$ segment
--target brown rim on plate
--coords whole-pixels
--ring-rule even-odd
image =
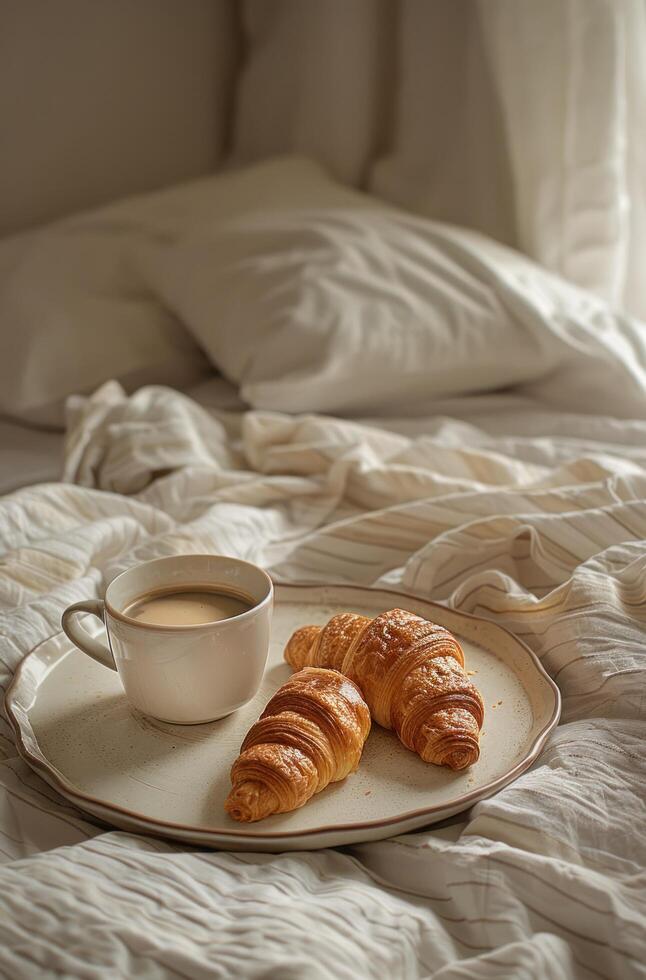
[[[382,820],[335,824],[304,830],[256,833],[240,829],[230,830],[175,823],[141,815],[118,805],[81,792],[71,784],[56,770],[46,765],[29,751],[22,738],[21,726],[12,709],[11,697],[27,661],[38,652],[39,648],[53,639],[57,634],[42,641],[27,654],[18,666],[4,696],[5,710],[16,734],[18,751],[33,767],[47,774],[47,782],[60,789],[64,797],[88,802],[104,809],[161,829],[165,828],[212,837],[225,837],[234,840],[275,840],[306,837],[342,831],[386,828],[457,806],[466,810],[470,805],[490,796],[527,770],[538,758],[549,735],[558,723],[561,711],[561,691],[543,666],[540,660],[527,644],[505,627],[491,620],[445,606],[421,596],[379,588],[341,583],[275,583],[278,588],[301,589],[337,589],[384,593],[395,598],[412,600],[478,622],[482,622],[503,632],[524,649],[535,667],[551,689],[554,696],[554,706],[550,718],[537,735],[525,757],[512,769],[478,789],[439,804],[425,807]]]

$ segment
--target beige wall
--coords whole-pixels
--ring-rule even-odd
[[[151,189],[212,170],[220,157],[226,135],[238,41],[235,0],[2,0],[0,7],[0,236],[130,193]]]

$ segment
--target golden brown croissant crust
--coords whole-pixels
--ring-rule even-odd
[[[271,815],[296,809],[332,782],[341,780],[357,768],[370,727],[370,712],[355,684],[343,675],[332,670],[309,667],[294,674],[272,697],[261,716],[248,732],[231,772],[232,789],[225,803],[225,809],[232,818],[239,821],[255,821]]]
[[[479,758],[479,736],[484,716],[484,706],[479,690],[469,681],[464,668],[464,655],[458,642],[448,630],[402,609],[392,609],[372,619],[352,613],[343,613],[332,618],[324,627],[306,626],[294,633],[285,650],[285,659],[295,668],[311,665],[336,668],[359,686],[375,721],[384,727],[395,731],[404,745],[421,756],[424,761],[459,769],[469,766]]]

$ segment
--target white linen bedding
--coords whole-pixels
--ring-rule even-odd
[[[0,419],[0,494],[8,493],[22,486],[39,482],[60,480],[62,470],[64,437],[62,432],[31,427],[9,419]]]
[[[64,446],[64,430],[48,429],[7,418],[0,420],[0,495],[34,483],[57,481],[61,478],[63,468]],[[185,392],[200,404],[224,411],[239,411],[245,407],[234,387],[221,376],[213,376],[204,381],[189,387]]]
[[[646,422],[568,415],[508,394],[447,402],[432,418],[364,425],[335,419],[253,411],[245,414],[208,412],[181,393],[148,387],[127,399],[116,384],[71,404],[64,482],[27,488],[0,500],[0,674],[5,689],[20,658],[59,629],[60,613],[69,602],[101,593],[105,582],[127,564],[158,555],[210,549],[262,562],[279,580],[378,583],[419,593],[503,622],[531,645],[563,693],[563,720],[538,763],[514,784],[439,828],[341,851],[271,855],[200,851],[102,827],[62,800],[17,757],[7,720],[0,720],[0,975],[17,980],[38,976],[129,977],[484,978],[508,976],[632,978],[645,975],[646,719],[644,632],[646,575]]]
[[[102,827],[63,801],[19,760],[5,716],[0,726],[0,975],[19,980],[36,976],[261,977],[353,978],[358,977],[638,977],[646,960],[646,757],[646,653],[646,338],[640,321],[627,319],[483,239],[429,224],[424,232],[452,259],[460,300],[436,304],[416,325],[437,352],[436,372],[449,352],[469,377],[409,402],[406,376],[392,369],[392,346],[405,319],[371,336],[388,385],[367,393],[355,317],[344,317],[347,296],[374,295],[380,270],[367,262],[364,288],[350,282],[351,264],[330,262],[331,303],[296,325],[305,334],[326,309],[332,318],[322,346],[314,346],[306,374],[285,375],[280,358],[271,361],[271,401],[257,408],[295,408],[294,395],[338,413],[350,403],[334,404],[336,372],[354,336],[355,411],[382,416],[370,424],[324,417],[248,411],[202,387],[197,401],[165,387],[144,387],[129,398],[112,382],[88,398],[70,398],[63,481],[21,489],[0,500],[0,683],[5,689],[21,657],[60,629],[61,612],[70,602],[100,594],[112,576],[133,562],[165,554],[211,550],[256,560],[285,581],[377,583],[421,594],[502,622],[528,642],[561,688],[563,721],[536,766],[511,786],[440,828],[342,851],[276,856],[203,852]],[[96,231],[135,226],[158,243],[147,259],[211,241],[212,227],[255,203],[245,194],[233,201],[216,179],[116,207]],[[319,209],[355,207],[309,165],[293,162],[269,167],[297,217],[312,198]],[[249,333],[232,332],[233,351],[244,367],[256,352],[254,339],[272,327],[248,312]],[[220,329],[206,288],[199,310],[180,311],[190,329]],[[425,301],[441,296],[442,273],[414,279]],[[298,251],[305,276],[316,277],[315,253]],[[533,343],[513,361],[509,354],[524,330]],[[459,269],[473,272],[487,289],[467,288]],[[497,386],[520,386],[506,393],[490,394],[493,351]],[[441,344],[465,327],[463,344]],[[409,291],[411,282],[398,272],[393,279]]]

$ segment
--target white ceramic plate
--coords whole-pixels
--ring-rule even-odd
[[[384,838],[439,821],[487,797],[528,769],[538,756],[560,713],[560,692],[531,651],[521,641],[496,624],[400,593],[346,586],[277,586],[270,655],[261,690],[252,702],[224,720],[200,726],[175,726],[146,718],[128,707],[117,676],[78,651],[62,633],[43,643],[23,660],[5,700],[23,758],[62,794],[80,808],[115,826],[225,849],[274,851],[319,848]],[[351,610],[371,616],[397,605],[446,626],[460,638],[472,678],[484,696],[485,712],[480,760],[468,770],[456,772],[426,764],[402,746],[393,734],[373,725],[358,772],[331,786],[299,810],[252,824],[238,824],[226,815],[222,806],[229,789],[229,772],[245,733],[275,691],[291,674],[282,659],[283,646],[295,628],[307,623],[323,623],[338,611]]]

